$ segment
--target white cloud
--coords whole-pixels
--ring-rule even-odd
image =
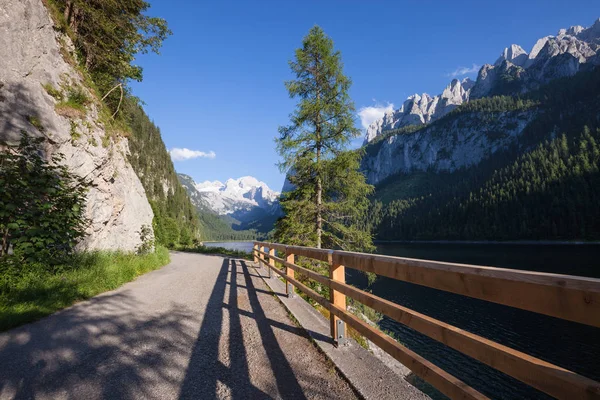
[[[207,152],[192,150],[185,148],[172,148],[169,152],[173,161],[182,161],[197,158],[208,158],[212,159],[216,157],[215,152],[211,151]]]
[[[471,68],[467,67],[460,67],[458,68],[454,71],[450,73],[446,74],[446,75],[450,77],[454,77],[461,76],[478,72],[481,66],[477,65],[478,64],[473,63]]]
[[[370,124],[379,119],[383,117],[386,112],[394,110],[394,104],[389,102],[386,106],[376,103],[375,106],[371,106],[365,107],[360,108],[358,114],[361,120],[361,124],[364,129],[367,129]]]

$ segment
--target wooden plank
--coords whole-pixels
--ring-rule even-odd
[[[298,266],[287,260],[274,258],[288,268],[305,274],[310,278],[330,286],[333,293],[337,291],[353,298],[424,334],[522,381],[548,394],[560,399],[580,398],[585,399],[600,399],[600,384],[588,378],[473,334],[355,288],[344,283],[329,279],[317,273]],[[479,285],[490,284],[490,280],[500,280],[509,285],[526,285],[543,288],[541,295],[549,296],[547,292],[559,287],[563,291],[591,291],[595,294],[600,280],[562,275],[510,270],[490,267],[480,267],[467,265],[361,254],[361,253],[335,252],[329,256],[331,261],[342,264],[343,256],[352,255],[363,256],[357,268],[398,279],[508,305],[509,301],[490,300],[490,296],[498,296],[497,291],[479,292],[473,290]],[[437,287],[442,284],[434,279],[427,279],[429,274],[452,274],[461,276],[463,287],[455,285],[448,289]],[[336,308],[343,310],[340,305],[332,305],[322,298],[316,299],[308,294],[338,317],[332,310]],[[389,272],[391,268],[405,268],[403,279],[393,272]],[[357,265],[349,261],[350,267]],[[302,284],[301,290],[308,289]],[[419,268],[416,271],[409,268]]]
[[[299,273],[303,274],[307,276],[311,279],[315,280],[327,286],[329,286],[331,279],[316,272],[297,265],[289,262],[285,260],[278,257],[272,257],[275,261],[280,263],[284,266],[289,268]],[[267,253],[263,253],[266,257],[270,257]]]
[[[268,261],[264,260],[260,260],[265,266],[267,269],[272,270],[283,278],[286,279],[285,272],[281,270],[276,267],[269,265]]]
[[[488,399],[487,397],[458,379],[412,351],[399,343],[392,338],[364,322],[355,316],[341,309],[332,304],[329,310],[345,322],[385,351],[408,368],[419,377],[431,384],[441,392],[452,399]]]
[[[287,246],[287,249],[296,255],[310,258],[322,261],[328,262],[331,258],[332,250],[325,249],[321,249],[309,247],[293,246]]]
[[[275,268],[275,262],[273,259],[273,258],[275,254],[275,249],[273,248],[269,248],[269,260],[268,258],[269,266],[272,267],[268,269],[269,272],[268,277],[270,278],[272,277],[271,270]]]
[[[372,294],[333,280],[330,285],[333,290],[343,293],[364,304],[413,329],[513,377],[558,399],[600,399],[600,384],[590,379],[513,349],[507,347],[422,314],[378,297]]]
[[[288,250],[286,250],[286,252],[285,257],[286,255],[285,261],[288,265],[287,264],[285,269],[286,273],[286,276],[291,278],[294,279],[295,277],[295,273],[294,269],[290,268],[288,264],[294,264],[295,260],[295,255]],[[293,297],[294,293],[294,288],[287,278],[286,280],[286,293],[288,297]]]
[[[278,251],[285,252],[287,246],[282,244],[273,243],[265,242],[254,242],[260,246],[262,246],[270,249],[274,249]]]
[[[333,261],[330,265],[329,269],[331,281],[330,287],[333,288],[332,284],[337,282],[341,283],[345,283],[345,267]],[[343,340],[346,335],[345,326],[341,330],[338,324],[339,317],[332,313],[330,315],[330,323],[331,335],[336,341]],[[342,292],[335,290],[330,290],[331,299],[330,299],[332,304],[343,310],[346,310],[346,297]]]
[[[295,279],[288,279],[304,293],[311,298],[337,316],[391,355],[424,380],[435,386],[439,390],[452,399],[488,399],[486,397],[457,378],[446,372],[378,330],[369,325],[346,311],[330,303],[327,299],[304,285]]]
[[[259,250],[258,252],[259,256],[259,260],[260,262],[264,262],[265,260],[264,246],[263,246],[259,244]]]
[[[254,263],[258,263],[258,253],[257,255],[258,249],[258,245],[255,243],[253,247],[253,253]]]
[[[488,267],[384,256],[338,251],[333,254],[335,261],[345,266],[412,283],[497,303],[585,324],[600,327],[600,279]]]

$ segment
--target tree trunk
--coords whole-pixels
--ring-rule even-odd
[[[320,160],[322,140],[321,135],[321,113],[319,109],[316,115],[315,122],[316,146],[316,187],[317,191],[316,204],[316,226],[317,240],[316,247],[321,249],[322,245],[322,181]],[[320,64],[320,60],[317,54],[315,58],[315,66],[314,75],[317,88],[316,97],[318,103],[321,96],[320,87],[319,71],[318,67]]]
[[[317,146],[317,190],[316,205],[317,211],[316,220],[317,242],[316,247],[321,249],[322,241],[322,216],[321,212],[322,202],[322,184],[319,165],[320,153],[320,148],[321,147]]]

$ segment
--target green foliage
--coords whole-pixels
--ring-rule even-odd
[[[515,97],[506,95],[497,95],[499,96],[486,97],[478,99],[474,99],[468,102],[462,104],[443,117],[446,118],[451,118],[459,114],[479,112],[492,113],[496,113],[514,111],[524,111],[539,106],[540,102],[534,99],[530,98]]]
[[[67,91],[67,98],[66,105],[75,108],[79,109],[84,110],[86,105],[90,102],[90,100],[84,90],[80,87],[76,86],[77,87],[70,87]]]
[[[142,225],[140,232],[140,237],[141,243],[135,252],[139,255],[149,254],[155,247],[155,242],[152,229],[146,225]]]
[[[48,94],[54,98],[59,101],[63,100],[63,96],[62,92],[58,89],[55,88],[51,83],[47,83],[42,85]]]
[[[260,239],[264,236],[259,234],[256,230],[234,230],[231,225],[225,221],[222,217],[209,211],[203,210],[198,210],[198,215],[204,232],[203,239],[211,241],[243,240],[253,240]]]
[[[169,253],[164,247],[158,247],[155,252],[140,255],[118,252],[94,252],[74,254],[59,265],[53,266],[52,271],[44,262],[27,263],[15,262],[5,259],[0,260],[0,332],[22,324],[34,321],[79,301],[87,299],[105,291],[114,289],[142,274],[161,267],[169,262]]]
[[[493,166],[503,154],[478,166],[479,171],[463,170],[433,178],[447,182],[427,196],[404,198],[390,202],[378,217],[372,217],[378,226],[377,230],[379,237],[389,239],[512,240],[541,240],[600,239],[600,209],[596,206],[600,200],[600,173],[600,131],[592,132],[586,128],[581,133],[570,138],[565,135],[540,144],[534,149],[521,155],[511,164],[497,169]],[[488,176],[481,181],[482,172]],[[459,181],[463,183],[452,188]]]
[[[71,173],[68,168],[60,164],[64,157],[60,154],[54,154],[48,162],[42,155],[41,147],[45,140],[44,138],[33,139],[23,132],[19,146],[0,153],[0,233],[2,241],[0,251],[0,258],[7,257],[11,246],[16,260],[32,262],[41,261],[50,264],[56,263],[72,252],[74,247],[83,236],[87,222],[84,215],[85,198],[89,183]]]
[[[157,53],[163,41],[170,33],[165,20],[145,15],[150,6],[146,1],[140,0],[51,0],[50,5],[59,26],[71,36],[86,68],[90,73],[101,94],[106,93],[119,82],[125,82],[130,79],[142,81],[142,68],[133,64],[136,54],[152,51]],[[115,91],[106,100],[112,110],[116,110],[121,95]]]
[[[86,106],[89,104],[90,100],[83,88],[79,87],[69,87],[67,91],[66,99],[60,102],[56,105],[56,109],[59,110],[72,109],[74,115],[80,115],[86,111]],[[62,113],[58,112],[62,115],[64,114],[64,110]]]
[[[303,40],[302,48],[296,50],[295,60],[289,62],[296,79],[285,83],[290,97],[298,99],[297,107],[291,117],[291,125],[278,128],[280,135],[277,139],[277,148],[283,159],[279,166],[284,170],[292,168],[288,178],[295,189],[283,196],[281,203],[285,216],[276,223],[275,235],[276,241],[291,244],[358,250],[370,250],[372,246],[370,234],[357,224],[368,208],[367,196],[373,188],[366,184],[364,176],[358,171],[361,153],[344,151],[351,140],[360,134],[354,126],[354,106],[348,93],[352,81],[344,75],[340,52],[333,49],[333,41],[316,25]]]
[[[70,130],[71,142],[74,144],[81,136],[77,129],[77,125],[75,121],[70,121]]]
[[[72,38],[78,54],[76,58],[82,63],[79,67],[87,87],[98,98],[106,98],[100,102],[100,119],[105,127],[105,133],[102,137],[102,146],[107,148],[120,137],[129,137],[130,161],[140,180],[153,207],[155,215],[153,226],[157,243],[172,247],[184,243],[191,243],[201,235],[200,223],[186,193],[178,183],[172,162],[161,138],[159,129],[152,123],[139,104],[139,100],[132,96],[127,86],[128,79],[142,80],[142,68],[133,64],[136,54],[152,51],[157,53],[163,41],[170,33],[164,20],[146,15],[150,3],[142,0],[48,0],[47,4],[57,27]],[[56,107],[57,113],[70,118],[80,118],[91,100],[82,87],[70,87]],[[48,94],[57,95],[55,89],[46,84]],[[74,62],[68,53],[63,51],[65,58]],[[88,142],[96,147],[96,141],[93,137]],[[113,120],[113,114],[118,108],[119,112]],[[121,85],[123,92],[117,88]]]
[[[40,119],[36,116],[32,116],[28,115],[29,116],[26,116],[27,121],[39,131],[42,133],[46,132],[45,131],[45,127],[42,124]]]

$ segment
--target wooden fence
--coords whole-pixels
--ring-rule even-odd
[[[558,399],[600,399],[600,383],[555,365],[422,314],[346,284],[345,279],[345,267],[492,302],[593,326],[600,327],[600,279],[441,262],[285,245],[272,243],[254,242],[254,262],[259,262],[285,279],[288,295],[293,295],[292,285],[331,312],[331,335],[336,340],[345,336],[343,321],[380,347],[415,373],[452,399],[483,399],[487,397],[412,351],[384,333],[361,320],[346,310],[346,295],[427,336],[467,355]],[[329,277],[295,264],[296,255],[329,263]],[[295,271],[330,288],[330,300],[304,285],[295,278]],[[275,263],[286,267],[282,271]],[[276,257],[276,250],[284,257]]]

